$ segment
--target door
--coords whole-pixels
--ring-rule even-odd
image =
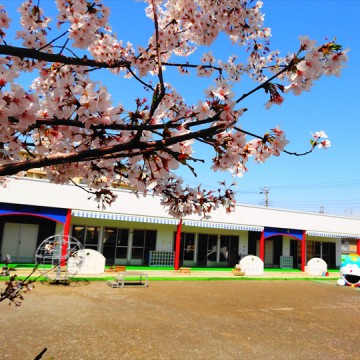
[[[34,262],[34,257],[36,249],[36,245],[38,236],[38,224],[27,224],[9,223],[5,223],[4,226],[2,246],[1,252],[3,257],[9,254],[13,262]]]
[[[282,256],[283,244],[283,240],[282,236],[275,236],[273,237],[274,243],[274,250],[273,255],[274,253],[273,263],[274,267],[280,267],[280,256]]]
[[[239,241],[239,236],[223,235],[220,238],[220,252],[219,265],[229,267],[234,267],[239,261],[238,247]]]
[[[272,267],[273,266],[274,256],[274,240],[272,239],[266,239],[265,242],[265,258],[264,265]]]
[[[181,233],[180,252],[180,266],[194,266],[195,260],[195,233]],[[174,240],[176,236],[176,232],[174,235]],[[174,242],[174,248],[175,246],[175,240]]]
[[[131,252],[131,265],[149,265],[149,255],[151,251],[156,249],[156,242],[157,230],[134,230],[133,235],[132,245]]]
[[[298,267],[298,243],[302,243],[298,240],[290,240],[290,256],[294,257],[293,258],[293,268],[297,269]]]
[[[199,234],[198,236],[198,240],[197,259],[197,265],[199,266],[206,267],[207,263],[207,248],[208,238],[206,234]]]
[[[336,244],[334,243],[329,242],[325,242],[323,243],[322,244],[322,259],[327,263],[328,267],[328,269],[335,269],[336,267]]]

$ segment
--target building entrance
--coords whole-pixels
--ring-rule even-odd
[[[24,262],[22,263],[34,262],[34,257],[38,236],[39,225],[35,224],[28,224],[14,223],[6,222],[4,225],[2,242],[1,251],[2,256],[10,255],[12,261],[15,262]]]

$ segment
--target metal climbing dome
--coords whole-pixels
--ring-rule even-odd
[[[37,249],[35,255],[35,260],[38,270],[47,278],[52,281],[57,282],[67,281],[77,274],[84,262],[84,256],[78,251],[83,249],[82,244],[75,238],[68,235],[66,236],[62,233],[49,237],[42,242]]]

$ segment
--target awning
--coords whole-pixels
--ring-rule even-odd
[[[86,211],[72,210],[72,216],[77,217],[95,219],[109,220],[122,221],[137,222],[159,224],[177,225],[180,221],[178,219],[170,218],[156,217],[152,217],[112,213],[100,212],[94,212]],[[183,226],[189,226],[207,228],[221,229],[232,230],[255,231],[259,232],[263,231],[263,227],[245,225],[224,223],[220,223],[204,221],[194,221],[185,219],[183,222]]]
[[[263,227],[246,225],[237,224],[221,223],[212,222],[200,221],[194,221],[184,220],[182,225],[189,226],[208,228],[222,229],[231,230],[254,231],[258,232],[262,232],[264,228]]]
[[[72,216],[77,217],[96,219],[109,220],[121,221],[142,222],[147,223],[166,224],[177,225],[180,220],[168,218],[151,217],[132,215],[120,214],[112,213],[98,212],[94,212],[82,211],[72,210]]]
[[[346,234],[336,233],[317,232],[313,231],[308,231],[307,230],[306,235],[310,236],[325,237],[331,238],[350,239],[360,239],[360,236]]]

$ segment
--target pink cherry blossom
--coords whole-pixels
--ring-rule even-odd
[[[331,144],[330,140],[322,140],[317,146],[319,147],[317,148],[322,148],[326,149],[331,146]]]
[[[323,131],[317,131],[319,132],[315,132],[313,135],[313,136],[315,139],[324,138],[328,138],[327,134]]]

